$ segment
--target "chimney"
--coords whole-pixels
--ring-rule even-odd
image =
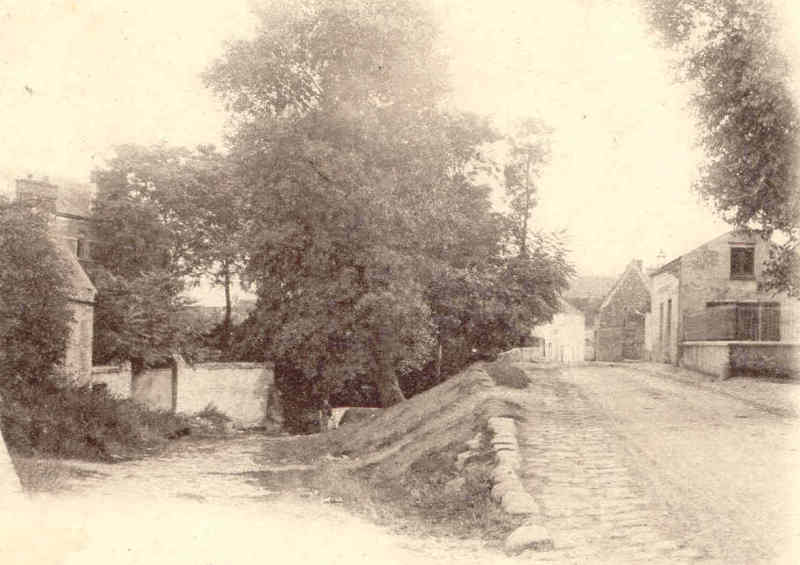
[[[21,203],[40,208],[45,211],[52,213],[56,213],[56,203],[58,192],[58,187],[48,182],[47,177],[40,181],[34,180],[30,175],[25,179],[16,179],[16,188],[17,200]]]
[[[634,259],[633,262],[635,266],[638,270],[644,272],[642,271],[643,267],[643,263],[641,259]]]

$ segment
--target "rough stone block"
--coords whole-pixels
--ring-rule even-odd
[[[516,515],[535,514],[539,514],[539,509],[538,505],[530,495],[522,490],[515,490],[508,491],[502,498],[502,507],[507,513]]]
[[[516,555],[526,550],[541,551],[548,551],[555,548],[549,534],[545,528],[541,526],[533,524],[526,524],[521,526],[511,533],[505,541],[504,546],[505,552],[510,555]]]

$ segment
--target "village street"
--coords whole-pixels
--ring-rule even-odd
[[[797,560],[800,507],[797,496],[800,459],[797,420],[775,415],[731,397],[653,375],[632,367],[587,366],[563,370],[558,378],[527,368],[531,381],[526,423],[520,426],[523,483],[542,508],[539,521],[550,531],[556,550],[537,557],[540,562],[791,563]]]
[[[21,508],[0,507],[0,563],[19,565],[89,565],[113,563],[119,565],[183,564],[188,565],[240,565],[269,563],[306,564],[429,564],[466,563],[507,564],[515,562],[498,551],[486,547],[482,542],[404,535],[364,519],[303,486],[303,465],[276,465],[266,463],[265,451],[283,439],[254,434],[237,439],[192,441],[182,442],[164,456],[116,464],[65,462],[77,473],[58,494],[37,494]],[[272,477],[268,484],[259,479],[267,473]]]

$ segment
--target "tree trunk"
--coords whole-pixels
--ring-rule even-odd
[[[405,397],[400,387],[391,357],[390,353],[384,350],[378,352],[376,362],[377,360],[378,369],[374,379],[377,389],[381,406],[385,408],[393,405],[405,400]]]
[[[223,281],[225,297],[225,310],[220,345],[224,355],[227,357],[229,352],[230,343],[231,321],[232,315],[231,292],[231,281],[229,264],[225,263],[223,266]]]
[[[442,382],[441,376],[442,358],[442,345],[440,340],[437,347],[437,351],[436,366],[435,371],[436,385]]]

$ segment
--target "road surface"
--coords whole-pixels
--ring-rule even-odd
[[[538,520],[551,532],[556,550],[536,557],[537,562],[634,563],[799,563],[800,457],[797,420],[779,416],[728,396],[626,367],[590,366],[565,369],[557,376],[534,370],[532,365],[522,365],[532,379],[526,404],[526,422],[520,426],[523,483],[542,508]]]
[[[299,488],[287,493],[270,492],[256,479],[260,471],[285,469],[264,464],[262,455],[271,440],[256,435],[236,440],[188,442],[168,456],[112,465],[73,462],[84,476],[71,483],[71,491],[57,495],[38,495],[14,511],[0,513],[0,563],[19,565],[232,565],[276,563],[320,565],[339,564],[353,565],[382,563],[443,565],[450,563],[513,564],[509,558],[477,541],[427,538],[402,535],[371,523],[336,504],[325,504],[319,496]]]

